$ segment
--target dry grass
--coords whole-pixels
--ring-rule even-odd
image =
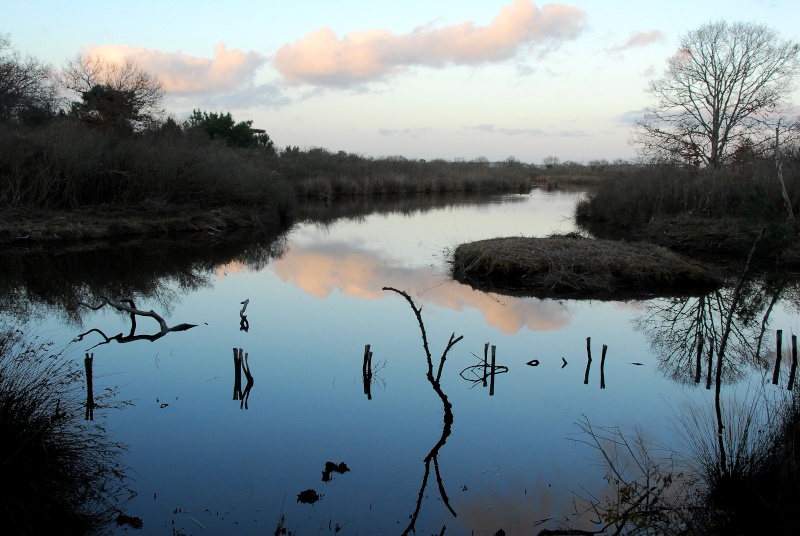
[[[484,240],[460,245],[454,252],[453,277],[458,280],[479,288],[515,295],[530,295],[542,297],[622,297],[631,298],[694,292],[720,285],[719,277],[704,267],[664,248],[650,244],[586,239],[576,234],[537,238],[513,237]]]

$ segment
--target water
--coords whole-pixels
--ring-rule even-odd
[[[180,245],[151,242],[70,252],[36,252],[14,257],[4,288],[6,314],[32,317],[37,330],[63,343],[93,328],[111,336],[130,332],[129,317],[104,308],[96,312],[77,304],[77,297],[96,304],[102,294],[135,297],[136,307],[161,314],[170,326],[186,322],[197,326],[150,341],[104,343],[98,331],[69,346],[69,358],[81,359],[87,351],[94,354],[94,390],[117,387],[117,398],[132,401],[133,406],[110,412],[107,422],[113,437],[127,443],[128,474],[138,495],[125,506],[126,512],[144,519],[142,534],[199,533],[273,534],[282,515],[287,529],[301,535],[340,532],[344,534],[403,534],[412,524],[418,534],[439,533],[445,525],[449,534],[532,534],[549,525],[540,521],[572,511],[575,498],[603,495],[605,469],[574,424],[581,420],[645,434],[680,449],[673,423],[688,408],[708,405],[714,393],[693,382],[694,362],[669,366],[648,338],[660,333],[662,342],[675,328],[657,321],[638,331],[635,327],[656,310],[694,301],[592,302],[522,299],[484,293],[449,280],[448,251],[461,242],[503,236],[543,236],[576,230],[569,215],[581,192],[533,190],[529,195],[500,195],[384,206],[378,213],[352,206],[338,219],[322,216],[324,208],[306,207],[308,218],[276,241],[260,237],[243,242],[198,236]],[[447,352],[440,387],[452,405],[452,426],[445,425],[445,406],[426,377],[426,358],[415,312],[402,296],[383,287],[405,291],[420,308],[435,372],[451,335],[464,337]],[[495,347],[497,364],[508,369],[494,378],[494,396],[484,384],[463,379],[481,361],[485,343]],[[234,395],[234,348],[245,351],[254,382],[245,402]],[[742,365],[743,373],[731,380],[727,393],[755,391],[768,372]],[[774,328],[797,332],[797,316],[779,305],[769,320]],[[362,372],[364,349],[370,344],[374,372],[366,389]],[[345,463],[350,470],[322,482],[326,462]],[[136,333],[158,333],[155,320],[139,318]],[[323,495],[314,505],[297,502],[304,489]],[[733,346],[753,339],[746,326]],[[587,337],[591,338],[593,361],[587,371]],[[242,329],[242,302],[246,300],[247,331]],[[602,344],[609,347],[602,371],[600,367]],[[766,305],[756,308],[758,328]]]

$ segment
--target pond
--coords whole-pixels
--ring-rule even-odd
[[[583,191],[533,189],[529,194],[378,200],[303,207],[302,221],[282,236],[223,235],[79,245],[74,248],[4,253],[2,316],[12,320],[26,317],[35,331],[63,345],[70,360],[93,354],[93,389],[116,388],[116,398],[133,404],[107,413],[105,422],[113,438],[128,445],[124,460],[135,496],[123,509],[145,521],[141,534],[273,534],[278,523],[294,534],[440,534],[445,526],[448,534],[534,534],[574,511],[576,500],[604,497],[606,467],[575,423],[585,422],[640,433],[668,448],[685,448],[675,425],[688,412],[714,406],[707,358],[694,359],[697,334],[705,329],[706,342],[723,323],[731,289],[707,296],[633,302],[540,300],[483,293],[449,279],[448,252],[461,242],[503,236],[543,236],[576,230],[571,210]],[[771,385],[772,370],[767,365],[752,366],[744,355],[761,333],[765,363],[775,359],[775,329],[797,333],[799,320],[784,287],[751,284],[745,291],[748,314],[737,315],[722,394],[750,398],[787,389]],[[195,327],[145,339],[130,337],[130,317],[105,306],[93,311],[104,295],[115,301],[130,295],[137,309],[156,312],[171,327],[184,323]],[[135,334],[159,334],[156,320],[139,316]],[[421,328],[414,307],[418,308],[431,358],[431,378]]]

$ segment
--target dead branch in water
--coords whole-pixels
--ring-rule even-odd
[[[170,327],[164,319],[152,310],[146,311],[136,308],[133,298],[125,297],[115,301],[104,296],[102,302],[95,306],[79,301],[79,304],[96,311],[107,305],[119,311],[129,313],[131,322],[131,329],[128,335],[119,334],[112,336],[107,336],[102,330],[95,328],[89,330],[81,334],[73,340],[76,342],[82,341],[84,337],[93,332],[97,333],[105,340],[92,347],[92,348],[115,341],[119,343],[126,343],[141,340],[147,340],[152,342],[171,332],[184,331],[196,327],[196,325],[183,323]],[[155,319],[158,323],[160,327],[160,332],[151,335],[143,334],[135,334],[137,326],[136,319],[137,316],[149,317]]]

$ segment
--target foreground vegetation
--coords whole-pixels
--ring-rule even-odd
[[[109,439],[100,422],[84,420],[86,399],[82,369],[52,349],[51,344],[24,333],[14,326],[0,325],[0,433],[3,438],[0,448],[0,523],[6,534],[82,534],[100,529],[111,521],[128,494],[121,459],[123,447]],[[112,404],[113,392],[107,391],[105,395],[95,399],[98,408]]]

